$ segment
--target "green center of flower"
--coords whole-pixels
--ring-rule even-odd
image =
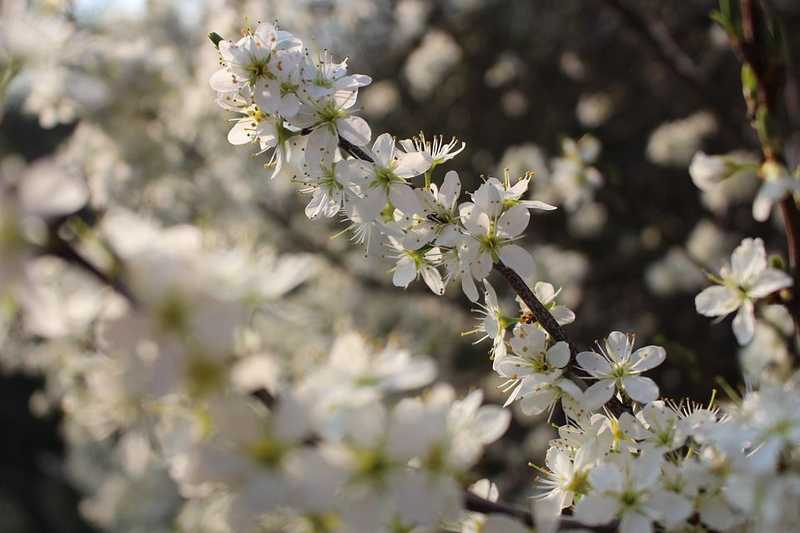
[[[629,374],[629,369],[625,363],[617,363],[612,366],[611,373],[611,377],[615,379],[621,379],[625,377]]]
[[[195,355],[190,357],[186,369],[189,392],[192,397],[203,397],[214,391],[223,387],[226,375],[224,365],[220,362],[201,355]]]
[[[564,488],[567,491],[582,495],[588,493],[590,489],[590,484],[588,478],[589,472],[584,470],[575,472]]]
[[[158,323],[165,332],[183,332],[187,329],[189,321],[189,310],[186,304],[179,294],[171,291],[160,303],[155,312]]]
[[[281,96],[286,96],[290,94],[295,94],[300,85],[289,82],[283,82],[280,86],[280,90]]]
[[[659,444],[667,447],[671,445],[673,440],[673,433],[672,429],[668,429],[657,433],[656,437]]]
[[[248,65],[246,70],[249,74],[251,83],[261,78],[274,79],[274,75],[268,70],[268,58],[263,60],[255,60]]]
[[[318,72],[313,81],[313,83],[315,86],[328,89],[333,87],[333,82],[325,77],[320,73]]]
[[[269,467],[275,467],[279,465],[289,449],[278,440],[267,434],[260,439],[252,443],[247,447],[247,451],[250,457],[260,464]]]
[[[378,167],[375,172],[375,176],[371,184],[373,186],[383,187],[387,192],[393,183],[405,183],[405,180],[394,173],[394,169],[390,167]]]
[[[389,457],[381,449],[367,449],[358,452],[356,458],[356,479],[382,482],[392,467],[392,463]]]
[[[620,496],[620,501],[624,507],[631,508],[636,506],[639,500],[639,494],[633,491],[624,491]]]
[[[424,460],[424,465],[427,470],[431,472],[444,472],[446,468],[446,458],[443,447],[439,444],[435,444],[431,448]]]
[[[370,387],[375,386],[379,383],[379,379],[377,377],[370,375],[365,375],[358,377],[355,381],[355,385],[361,387]]]
[[[322,123],[333,123],[337,120],[346,116],[346,113],[339,108],[333,101],[328,101],[318,109],[318,115]]]
[[[24,243],[19,226],[14,218],[10,217],[0,218],[0,249],[4,252],[17,250],[23,247]]]
[[[305,516],[310,527],[310,531],[314,533],[332,533],[339,530],[341,524],[337,516],[332,513],[313,513]]]

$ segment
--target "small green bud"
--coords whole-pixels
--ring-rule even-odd
[[[218,33],[214,32],[209,32],[208,36],[211,41],[218,50],[219,46],[219,43],[223,40],[224,40]]]
[[[782,270],[786,269],[785,268],[785,263],[782,257],[778,255],[771,255],[769,258],[769,263],[770,267]]]

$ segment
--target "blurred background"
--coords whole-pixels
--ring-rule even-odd
[[[455,136],[468,146],[448,167],[458,171],[466,191],[475,189],[483,176],[534,174],[533,197],[559,205],[559,211],[534,216],[524,244],[536,257],[540,278],[562,288],[560,299],[578,314],[567,334],[582,349],[613,330],[637,332],[639,342],[665,345],[669,357],[656,374],[663,395],[705,401],[717,378],[741,386],[740,363],[751,376],[785,364],[791,325],[780,308],[769,309],[750,348],[739,350],[727,321],[716,325],[696,314],[693,298],[706,283],[703,269],[716,271],[744,236],[764,237],[769,253],[785,254],[780,220],[755,223],[750,210],[758,182],[752,175],[737,176],[708,194],[698,191],[687,170],[695,152],[758,154],[741,95],[738,63],[723,32],[708,17],[716,2],[709,0],[397,0],[15,1],[0,3],[0,92],[0,177],[51,166],[86,177],[95,205],[121,205],[171,224],[225,219],[276,252],[315,254],[323,272],[298,296],[320,313],[308,318],[323,332],[351,326],[376,338],[390,337],[438,359],[441,377],[463,390],[481,386],[494,401],[504,401],[486,355],[488,346],[460,333],[474,328],[469,303],[455,286],[439,299],[418,282],[403,293],[393,287],[385,269],[369,263],[344,237],[332,239],[339,226],[305,220],[304,201],[288,184],[266,183],[260,161],[226,142],[227,114],[216,107],[207,80],[216,67],[216,52],[205,37],[210,30],[232,39],[247,22],[274,20],[312,45],[350,59],[350,72],[369,74],[374,83],[361,91],[359,102],[375,136],[387,130],[402,139],[417,134]],[[112,475],[114,459],[107,451],[74,445],[42,371],[17,360],[13,343],[0,348],[4,368],[0,388],[0,528],[3,532],[168,531],[178,504],[173,490]],[[508,500],[524,502],[535,473],[526,463],[539,462],[553,432],[547,421],[516,413],[510,434],[488,451],[480,472],[495,480]],[[784,23],[791,53],[800,53],[800,4],[793,0],[772,1]],[[300,332],[271,339],[275,346],[311,351],[316,340]],[[140,505],[137,493],[164,490],[160,507],[120,514],[119,507]],[[800,145],[793,138],[787,149],[791,169],[798,163]],[[503,294],[505,306],[514,307],[512,295]]]

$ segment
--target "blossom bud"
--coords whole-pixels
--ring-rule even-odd
[[[693,182],[698,188],[704,191],[708,190],[718,183],[730,177],[741,169],[741,165],[724,156],[708,155],[701,151],[696,153],[692,159],[689,169],[689,172]]]
[[[208,35],[209,38],[216,48],[219,48],[219,43],[223,40],[224,40],[218,33],[214,32],[210,32]]]

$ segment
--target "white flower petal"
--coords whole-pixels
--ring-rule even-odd
[[[594,493],[590,493],[582,498],[576,505],[574,513],[575,519],[584,524],[590,526],[604,524],[612,520],[617,514],[619,505],[616,499],[605,495]]]
[[[542,413],[548,410],[553,403],[558,400],[558,394],[557,390],[549,386],[543,386],[536,389],[530,394],[523,396],[520,402],[520,408],[524,414],[534,416]]]
[[[391,134],[387,133],[383,133],[374,142],[372,149],[376,165],[377,165],[383,168],[389,168],[393,159],[395,150],[395,141]]]
[[[751,298],[762,298],[778,290],[792,286],[793,282],[792,278],[784,271],[773,268],[767,268],[756,278],[755,283],[746,291]]]
[[[305,158],[308,169],[313,175],[320,175],[320,166],[325,165],[331,167],[337,147],[337,140],[335,136],[327,134],[316,134],[319,129],[309,135],[305,151]]]
[[[418,197],[410,186],[397,183],[391,185],[389,192],[389,198],[393,206],[401,211],[404,215],[409,216],[422,213],[423,209]]]
[[[351,116],[336,120],[336,126],[337,130],[342,137],[356,146],[363,146],[368,143],[371,137],[371,130],[368,124],[363,118],[356,116]]]
[[[514,356],[507,356],[501,359],[495,358],[493,365],[493,370],[503,377],[512,379],[516,379],[528,375],[532,372],[532,368],[526,360],[520,357]]]
[[[215,91],[222,92],[232,92],[238,90],[239,85],[235,80],[235,75],[226,69],[220,69],[213,74],[209,80],[209,84]]]
[[[469,300],[473,302],[477,302],[479,298],[479,293],[477,289],[476,285],[472,276],[469,272],[465,272],[461,279],[462,290]]]
[[[393,284],[398,287],[406,288],[416,277],[416,267],[414,262],[409,256],[404,256],[397,262],[393,277]]]
[[[718,495],[707,497],[702,499],[698,508],[702,522],[715,530],[726,531],[738,522],[736,515],[728,504],[724,500],[724,498],[721,493]]]
[[[732,274],[739,283],[746,286],[767,267],[767,263],[766,254],[763,241],[759,238],[748,238],[743,240],[739,246],[734,251],[731,257]]]
[[[631,357],[632,366],[635,371],[640,372],[649,370],[661,364],[666,359],[666,352],[663,347],[651,345],[651,346],[642,347],[634,352]]]
[[[475,417],[473,426],[474,430],[470,433],[470,437],[485,445],[493,442],[500,438],[506,431],[509,426],[511,418],[511,414],[509,411],[493,405],[482,405],[478,411]]]
[[[724,316],[732,312],[738,308],[741,302],[738,293],[727,287],[716,285],[705,289],[695,297],[695,304],[697,312],[702,315],[711,317],[720,316]]]
[[[653,492],[649,507],[655,510],[658,516],[659,521],[670,528],[676,525],[691,516],[693,509],[692,503],[685,497],[674,492],[662,490],[658,490]]]
[[[488,214],[484,212],[474,204],[470,203],[464,203],[459,208],[460,220],[468,232],[475,237],[483,236],[487,234],[491,226],[491,220]]]
[[[658,399],[659,389],[652,379],[646,377],[636,376],[627,376],[622,379],[622,383],[626,393],[634,400],[640,403],[645,404]]]
[[[472,195],[473,200],[482,212],[486,213],[492,218],[498,215],[502,207],[502,200],[497,186],[492,182],[493,177],[477,189]]]
[[[518,245],[508,244],[500,248],[499,257],[504,264],[513,270],[523,278],[535,276],[536,266],[532,256],[528,251]]]
[[[535,284],[533,289],[534,293],[543,305],[548,305],[556,297],[556,293],[555,289],[553,285],[547,282],[540,281]]]
[[[444,293],[444,285],[440,271],[434,267],[429,265],[422,266],[421,273],[424,281],[434,294],[441,295]]]
[[[617,465],[610,463],[601,463],[591,470],[589,474],[589,480],[594,490],[600,492],[621,492],[623,488],[623,475],[620,469]]]
[[[498,235],[509,238],[513,238],[521,234],[527,227],[530,217],[529,211],[522,206],[516,205],[501,215],[498,221],[497,226]]]
[[[375,220],[387,204],[387,197],[385,189],[381,187],[364,188],[363,198],[358,199],[355,203],[354,208],[356,216],[363,222]]]
[[[608,375],[611,371],[611,367],[608,361],[601,355],[591,351],[587,351],[580,353],[576,356],[578,363],[582,369],[586,371],[593,376],[600,377]]]
[[[553,316],[556,320],[559,325],[566,325],[571,323],[575,321],[576,317],[575,313],[567,307],[558,305],[553,308],[550,311]]]
[[[754,334],[755,324],[754,307],[753,302],[749,300],[745,300],[740,308],[733,321],[732,328],[739,344],[743,346],[750,343]]]
[[[474,261],[470,262],[470,268],[473,276],[479,280],[483,280],[491,273],[493,266],[493,262],[491,256],[488,252],[483,252],[478,255]]]
[[[632,348],[632,342],[631,337],[622,332],[614,331],[609,334],[605,343],[608,354],[613,360],[621,361],[627,358]]]
[[[652,533],[653,529],[653,525],[651,519],[637,511],[627,511],[624,514],[620,522],[619,529],[619,533]]]
[[[411,153],[399,153],[395,155],[396,161],[394,168],[394,173],[398,176],[405,178],[409,178],[417,176],[423,173],[430,168],[431,164],[430,156],[421,152],[413,152]]]
[[[234,125],[229,132],[227,138],[229,143],[236,145],[241,145],[253,142],[254,138],[254,132],[249,119],[239,119]]]
[[[570,357],[570,351],[569,344],[564,341],[559,341],[548,350],[546,358],[550,365],[559,368],[563,368],[568,364]]]
[[[338,161],[335,168],[337,181],[343,185],[352,184],[358,185],[363,184],[373,175],[374,170],[373,165],[365,161],[354,159],[348,159],[346,160]]]
[[[451,170],[446,173],[440,190],[439,191],[439,197],[444,207],[450,210],[454,209],[461,191],[461,183],[457,172]]]
[[[591,410],[601,407],[611,399],[615,390],[615,385],[613,380],[601,380],[586,389],[583,393],[581,400],[585,406]]]
[[[546,203],[541,201],[531,200],[522,200],[518,205],[522,206],[528,209],[533,209],[549,211],[558,209],[557,207]]]

